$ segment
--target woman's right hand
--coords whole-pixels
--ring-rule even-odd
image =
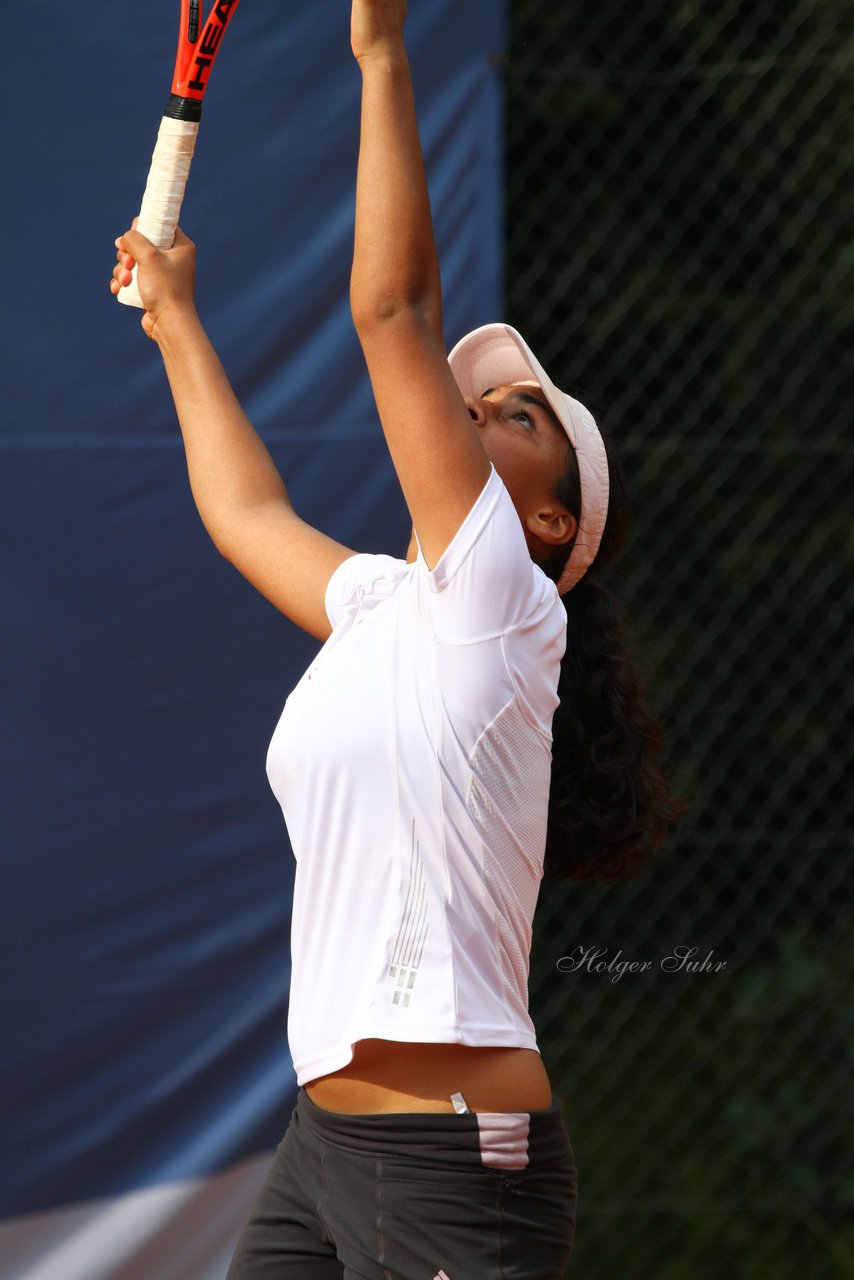
[[[116,296],[121,287],[130,282],[132,267],[138,265],[137,284],[144,308],[141,324],[147,335],[156,341],[158,324],[168,311],[194,311],[195,244],[177,227],[172,248],[165,250],[158,249],[138,230],[134,227],[115,240],[117,263],[113,271],[109,289]]]

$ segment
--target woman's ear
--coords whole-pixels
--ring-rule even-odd
[[[566,544],[576,536],[578,525],[577,518],[563,508],[564,507],[544,507],[529,516],[526,522],[526,526],[529,532],[543,543],[551,547],[556,547]]]

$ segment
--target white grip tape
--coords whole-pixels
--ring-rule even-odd
[[[199,126],[198,122],[184,121],[163,117],[159,130],[136,228],[159,248],[169,248],[173,243]],[[120,290],[117,296],[119,302],[141,308],[143,304],[137,286],[137,267],[133,268],[131,283]]]

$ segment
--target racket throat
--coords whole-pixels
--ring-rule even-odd
[[[196,98],[185,97],[171,93],[163,113],[166,118],[197,123],[201,120],[202,108],[202,102]]]

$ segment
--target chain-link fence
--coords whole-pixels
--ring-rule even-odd
[[[577,1241],[569,1274],[579,1280],[817,1280],[854,1275],[854,1172],[843,1151],[852,1133],[852,946],[845,917],[852,884],[851,680],[854,345],[854,10],[848,0],[599,3],[514,0],[507,76],[509,320],[521,327],[557,380],[589,402],[618,439],[635,505],[634,533],[623,562],[610,578],[634,622],[691,806],[681,832],[641,881],[609,887],[543,883],[532,969],[531,1006],[555,1085],[563,1096],[581,1173]],[[679,947],[694,948],[694,968],[666,960]]]

